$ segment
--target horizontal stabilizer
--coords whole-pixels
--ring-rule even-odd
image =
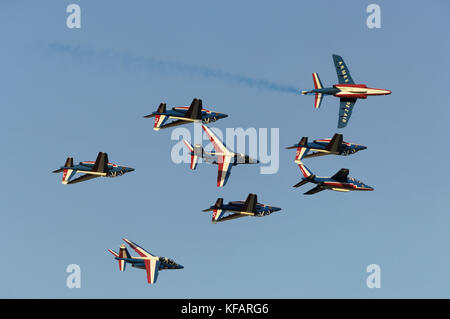
[[[156,112],[157,113],[165,113],[166,111],[166,104],[164,103],[160,103],[160,104]],[[149,118],[157,116],[155,115],[157,114],[154,113],[144,116],[144,118]]]
[[[294,187],[296,188],[304,185],[308,183],[308,182],[307,180],[303,180],[293,186]]]
[[[319,185],[310,190],[304,193],[306,195],[311,195],[319,192],[324,190],[325,188]]]
[[[72,157],[68,157],[65,162],[64,167],[64,168],[61,168],[53,171],[53,173],[58,173],[63,172],[65,168],[70,168],[73,167],[73,159]]]

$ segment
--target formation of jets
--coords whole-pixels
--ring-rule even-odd
[[[245,154],[236,153],[230,149],[205,125],[227,117],[228,115],[208,110],[203,108],[201,99],[194,98],[190,106],[174,107],[167,111],[165,102],[160,104],[157,111],[143,117],[154,118],[154,131],[190,123],[201,122],[203,130],[212,144],[214,151],[206,152],[201,144],[191,145],[188,141],[183,140],[190,153],[190,169],[195,170],[200,159],[206,162],[218,165],[217,187],[224,187],[227,183],[231,173],[231,168],[239,164],[256,164],[260,162]],[[310,195],[326,190],[332,190],[341,192],[356,191],[372,191],[373,188],[349,176],[349,171],[346,167],[341,169],[331,177],[319,177],[312,173],[303,163],[304,159],[328,155],[334,155],[347,156],[366,149],[366,146],[343,141],[343,135],[336,133],[332,138],[318,139],[308,142],[308,137],[302,137],[300,142],[286,149],[296,149],[295,162],[299,167],[303,178],[293,187],[299,187],[308,183],[317,185],[303,194]],[[339,83],[328,88],[324,88],[317,73],[313,73],[315,89],[308,91],[302,91],[302,94],[315,94],[314,106],[319,109],[324,95],[332,95],[340,98],[338,129],[346,126],[351,116],[353,107],[357,99],[364,99],[371,95],[386,95],[392,92],[388,90],[369,88],[363,84],[355,84],[345,63],[341,57],[333,54],[333,59],[336,69]],[[63,173],[62,184],[73,184],[99,177],[116,177],[135,170],[133,168],[109,163],[107,153],[99,152],[96,161],[84,161],[74,166],[73,157],[68,157],[64,165],[52,173]],[[148,284],[154,284],[157,280],[159,271],[169,269],[183,269],[184,267],[168,258],[155,256],[124,237],[124,241],[140,256],[132,257],[124,245],[120,245],[119,252],[108,249],[118,262],[120,272],[124,271],[128,263],[135,268],[146,270]],[[222,198],[218,198],[213,206],[208,207],[202,212],[212,212],[212,224],[248,216],[255,217],[263,217],[281,210],[281,208],[258,203],[256,194],[250,193],[245,201],[232,201],[225,205]],[[82,175],[74,179],[72,178],[78,173]]]
[[[340,98],[340,103],[338,123],[338,128],[342,128],[346,126],[351,116],[354,105],[358,99],[365,99],[369,96],[392,94],[390,90],[374,88],[370,88],[363,84],[355,84],[345,63],[341,56],[337,55],[332,55],[338,78],[338,84],[336,84],[331,87],[324,88],[317,73],[313,73],[314,89],[309,91],[302,91],[302,94],[315,94],[314,108],[319,108],[321,104],[324,95],[332,95]]]

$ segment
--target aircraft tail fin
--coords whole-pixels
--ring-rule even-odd
[[[212,222],[214,223],[218,222],[224,213],[222,208],[223,206],[223,198],[218,198],[214,206],[212,218]]]
[[[108,157],[107,153],[101,152],[99,152],[96,160],[92,170],[93,172],[106,173],[108,172]]]
[[[315,93],[315,99],[314,106],[316,109],[320,108],[321,103],[323,98],[323,94],[319,93]]]
[[[332,153],[339,153],[340,150],[342,146],[343,140],[343,136],[342,134],[338,134],[336,133],[333,137],[329,143],[326,148],[326,150]]]
[[[199,144],[195,144],[197,145],[193,146],[188,142],[185,140],[183,140],[183,141],[190,151],[191,159],[191,163],[190,168],[193,170],[195,170],[198,163],[198,158],[201,157],[202,157],[204,151],[202,146]]]
[[[300,141],[296,151],[295,160],[296,163],[301,163],[301,161],[306,154],[307,154],[309,150],[306,146],[308,142],[308,138],[307,137],[303,137]]]
[[[110,249],[107,250],[117,258],[131,258],[131,257],[128,251],[125,246],[125,245],[122,244],[120,247],[119,253],[116,252]],[[126,265],[126,261],[122,259],[118,259],[119,270],[121,271],[125,271]]]
[[[154,128],[152,128],[156,131],[160,130],[161,126],[165,123],[168,118],[166,115],[162,114],[156,114],[155,117],[154,124]],[[161,103],[158,108],[157,111],[157,113],[166,113],[166,103]]]
[[[201,114],[202,108],[202,101],[203,100],[194,98],[194,99],[191,104],[185,115],[185,117],[192,119],[201,120],[202,118]]]
[[[313,78],[315,89],[322,89],[323,87],[323,86],[317,73],[313,73]],[[315,99],[314,106],[316,109],[320,108],[321,102],[322,102],[323,94],[321,93],[315,93]]]
[[[312,74],[313,78],[314,84],[315,89],[322,89],[323,87],[323,86],[320,80],[318,73],[313,72],[315,73]]]
[[[311,182],[315,179],[315,175],[311,173],[311,171],[300,161],[298,161],[298,164],[304,178],[298,183],[293,186],[294,187],[299,187],[309,182]]]
[[[312,177],[310,176],[314,176],[311,172],[303,163],[304,162],[299,161],[297,162],[299,167],[301,171],[303,176],[308,179]]]
[[[76,174],[75,170],[71,169],[70,168],[74,166],[73,163],[73,159],[72,157],[68,157],[65,162],[64,166],[61,168],[53,171],[53,173],[58,173],[63,172],[62,180],[62,184],[67,184],[71,178]]]

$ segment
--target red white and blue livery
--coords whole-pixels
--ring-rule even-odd
[[[164,257],[159,257],[152,254],[133,242],[125,238],[122,239],[140,256],[136,257],[132,257],[129,253],[124,244],[121,245],[118,253],[110,249],[107,250],[116,257],[115,258],[118,262],[119,270],[124,272],[126,268],[126,264],[131,264],[132,267],[140,269],[145,269],[147,274],[147,280],[149,284],[154,284],[157,280],[159,271],[169,269],[183,269],[184,267],[171,259]]]
[[[224,143],[206,126],[202,124],[202,128],[210,140],[214,148],[215,152],[206,152],[200,144],[193,146],[185,139],[184,142],[190,152],[191,159],[190,168],[195,171],[199,158],[201,158],[207,162],[218,165],[217,187],[221,187],[225,186],[230,175],[232,166],[235,166],[239,164],[256,164],[260,162],[247,155],[239,153],[235,153],[228,149]]]
[[[202,100],[194,98],[190,106],[180,107],[173,107],[172,110],[166,111],[166,103],[161,103],[156,112],[154,112],[148,115],[144,116],[144,118],[150,118],[154,117],[154,130],[157,131],[163,128],[167,128],[194,122],[211,123],[223,118],[226,118],[228,115],[221,113],[215,112],[202,108]],[[175,120],[167,123],[170,119]]]
[[[285,148],[288,149],[297,149],[296,157],[296,161],[301,160],[305,158],[315,157],[327,155],[338,155],[345,156],[353,154],[368,147],[362,145],[346,142],[343,139],[343,134],[336,134],[331,138],[317,139],[312,142],[308,142],[308,137],[302,137],[299,143],[292,146]]]
[[[340,169],[337,173],[330,177],[320,177],[313,174],[311,172],[301,161],[296,161],[300,169],[303,176],[302,180],[293,187],[299,187],[308,183],[316,184],[316,186],[303,194],[307,195],[311,195],[319,192],[325,190],[330,190],[342,192],[355,191],[373,191],[374,189],[360,181],[348,176],[349,170],[345,168]]]
[[[257,202],[257,195],[250,193],[245,201],[232,201],[227,204],[223,204],[223,198],[218,198],[215,204],[207,209],[203,210],[203,212],[213,212],[212,217],[212,223],[216,223],[247,216],[260,217],[266,216],[281,210],[281,208],[263,204]]]
[[[52,173],[63,173],[62,180],[62,184],[73,184],[92,179],[99,177],[115,177],[123,175],[126,173],[134,171],[134,168],[127,167],[111,163],[109,163],[107,153],[99,152],[96,161],[83,161],[76,165],[74,165],[72,157],[68,157],[64,165]],[[72,179],[77,173],[85,174],[77,178]]]
[[[332,55],[337,74],[339,83],[327,88],[324,88],[317,73],[313,73],[313,78],[315,89],[308,91],[302,91],[302,94],[315,94],[314,108],[319,108],[321,104],[324,95],[332,95],[340,98],[340,104],[338,124],[338,128],[342,128],[346,126],[351,116],[354,105],[358,99],[365,99],[369,96],[380,95],[387,95],[392,93],[390,90],[374,88],[370,88],[363,84],[355,84],[345,63],[341,56],[337,55]]]

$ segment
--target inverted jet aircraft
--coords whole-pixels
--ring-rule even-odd
[[[308,143],[308,138],[303,136],[299,143],[289,147],[286,147],[286,149],[290,149],[297,148],[296,161],[306,158],[328,155],[332,154],[346,156],[367,148],[366,146],[350,143],[343,141],[343,134],[335,134],[330,140],[329,138],[323,139],[318,139]],[[311,151],[314,151],[310,154],[307,154]]]
[[[185,124],[187,123],[200,121],[203,123],[211,123],[223,118],[227,117],[228,115],[222,113],[214,112],[202,108],[202,100],[194,98],[194,99],[189,107],[173,107],[172,110],[166,111],[166,103],[161,103],[156,112],[154,112],[151,114],[144,116],[144,118],[150,118],[155,117],[154,124],[154,130],[158,131],[162,128],[167,128]],[[175,119],[172,122],[165,124],[170,119]]]
[[[63,172],[62,180],[62,184],[73,184],[99,177],[115,177],[120,176],[126,173],[134,171],[134,168],[127,167],[109,163],[107,153],[99,152],[97,158],[95,162],[91,161],[85,161],[81,162],[77,165],[73,164],[73,157],[68,157],[64,165],[58,169],[52,172],[57,173]],[[76,173],[83,173],[85,174],[75,179],[71,180]]]
[[[202,211],[205,212],[213,211],[212,219],[212,223],[216,223],[247,216],[261,217],[269,215],[274,212],[282,210],[280,208],[271,206],[263,204],[257,202],[257,195],[250,193],[247,198],[245,202],[241,201],[232,201],[227,204],[223,205],[223,198],[218,198],[214,206],[211,207]],[[225,215],[226,212],[230,212],[230,214]]]
[[[322,101],[323,95],[332,95],[340,98],[340,103],[338,123],[338,128],[342,128],[346,126],[351,116],[354,105],[358,99],[365,99],[369,96],[376,95],[386,95],[391,94],[391,90],[373,88],[369,88],[364,84],[355,84],[345,63],[341,56],[337,55],[332,55],[337,73],[339,83],[327,88],[324,88],[317,73],[313,73],[313,78],[315,89],[308,91],[302,91],[302,95],[309,94],[315,94],[314,108],[319,108]]]
[[[297,161],[299,167],[303,175],[302,181],[293,186],[298,187],[308,183],[313,183],[317,185],[317,186],[308,191],[303,194],[307,195],[311,195],[327,189],[341,192],[356,191],[373,191],[373,188],[355,179],[348,176],[349,170],[345,168],[340,169],[336,174],[330,177],[319,177],[311,173],[309,169],[300,161]]]
[[[159,270],[172,269],[183,269],[184,267],[171,259],[165,257],[161,257],[155,256],[148,252],[138,245],[127,239],[123,238],[126,243],[139,254],[139,257],[132,257],[129,253],[124,244],[122,244],[118,253],[110,249],[107,250],[114,255],[116,260],[118,260],[119,270],[121,271],[125,271],[126,265],[128,262],[132,267],[140,269],[145,269],[147,273],[147,279],[149,284],[154,284],[157,280]]]
[[[206,125],[201,125],[210,140],[215,150],[214,152],[205,152],[203,148],[199,143],[193,146],[185,140],[183,140],[190,151],[191,159],[190,169],[195,170],[199,157],[205,160],[207,163],[218,164],[218,168],[217,187],[224,187],[231,173],[231,167],[240,164],[256,164],[260,162],[252,158],[247,155],[233,152],[228,149]]]

